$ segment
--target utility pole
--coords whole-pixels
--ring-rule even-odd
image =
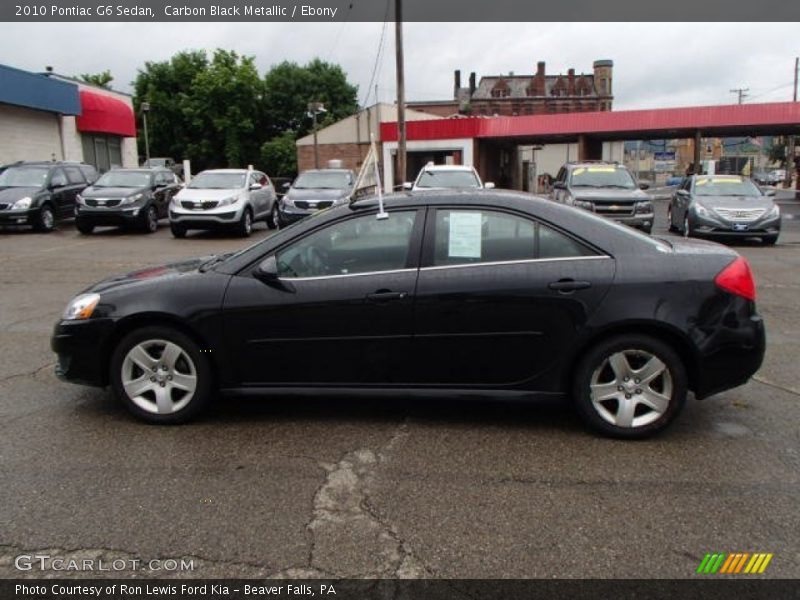
[[[785,186],[789,189],[791,186],[792,176],[794,171],[796,170],[795,157],[795,135],[790,135],[787,140],[786,157],[786,181]],[[794,74],[793,102],[798,102],[798,71],[800,71],[800,57],[795,57]],[[800,189],[800,177],[798,177],[797,188]]]
[[[405,183],[407,174],[406,159],[406,131],[405,108],[404,73],[403,41],[402,30],[402,0],[395,0],[396,51],[397,109],[398,144],[397,155],[397,170],[400,186]]]
[[[149,139],[148,130],[147,115],[150,110],[150,106],[149,102],[141,102],[140,109],[142,113],[143,121],[143,125],[145,141],[145,149],[146,165],[150,168],[150,158]]]
[[[315,101],[313,102],[309,102],[307,106],[308,110],[308,114],[312,119],[313,140],[314,156],[315,169],[319,169],[319,153],[318,146],[317,127],[318,123],[317,116],[318,114],[327,112],[322,102]]]
[[[737,88],[735,89],[731,89],[730,92],[738,95],[738,104],[743,104],[743,99],[749,95],[745,92],[749,92],[749,88]]]

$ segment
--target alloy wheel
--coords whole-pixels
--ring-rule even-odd
[[[50,231],[49,230],[53,229],[55,223],[55,219],[54,215],[52,211],[49,207],[45,207],[41,209],[41,222],[43,229]]]
[[[590,382],[590,396],[593,407],[599,416],[608,423],[623,428],[635,428],[649,425],[664,415],[668,409],[673,396],[673,377],[667,365],[653,353],[637,349],[616,352],[607,357],[593,373]]]
[[[684,216],[683,230],[683,234],[686,238],[690,237],[690,224],[688,214]]]
[[[144,411],[155,414],[170,414],[180,411],[190,402],[197,388],[197,370],[188,353],[176,343],[160,339],[144,340],[132,347],[125,356],[121,368],[121,381],[123,389],[133,403]]]
[[[153,206],[148,208],[147,217],[147,228],[149,232],[153,232],[157,231],[158,227],[158,220],[156,210]]]

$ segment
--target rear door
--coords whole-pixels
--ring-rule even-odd
[[[417,285],[414,350],[417,383],[427,385],[499,386],[528,382],[551,368],[570,347],[588,318],[605,294],[613,279],[615,267],[613,259],[559,229],[525,215],[489,208],[453,207],[429,209],[425,235],[422,266]]]

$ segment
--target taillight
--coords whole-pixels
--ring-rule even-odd
[[[750,300],[755,301],[756,297],[755,283],[748,263],[744,257],[740,256],[722,270],[715,278],[715,284],[719,287],[727,291]]]

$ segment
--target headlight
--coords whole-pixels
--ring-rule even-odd
[[[219,201],[218,206],[225,206],[230,205],[235,203],[239,198],[238,196],[234,196],[234,197],[225,198]]]
[[[122,199],[120,203],[122,205],[130,204],[139,200],[143,198],[146,195],[143,193],[138,193],[133,195]]]
[[[76,197],[76,202],[81,205],[85,206],[86,204],[84,198],[81,196],[83,195],[78,194]]]
[[[77,295],[67,306],[62,316],[62,320],[84,320],[90,318],[100,299],[100,295],[95,293]]]
[[[343,204],[348,200],[348,199],[347,195],[343,197],[337,198],[338,199],[334,200],[333,205],[336,206]]]
[[[778,205],[774,204],[772,208],[769,210],[765,216],[766,218],[770,218],[779,217],[780,215],[780,210]]]
[[[700,216],[708,217],[712,215],[711,211],[701,204],[696,202],[694,206],[695,213]]]
[[[593,204],[591,201],[581,200],[576,199],[573,203],[575,207],[582,208],[586,210],[592,211],[593,209]]]
[[[636,203],[635,209],[635,213],[645,214],[653,212],[653,206],[651,201],[642,201]]]
[[[293,206],[293,201],[286,195],[284,195],[281,199],[281,203],[285,206]]]
[[[30,207],[32,200],[30,197],[25,197],[16,201],[12,206],[12,210],[22,210],[27,209]]]

